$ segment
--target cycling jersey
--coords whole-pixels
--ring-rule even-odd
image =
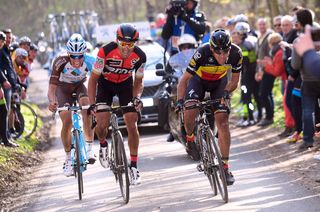
[[[65,54],[62,55],[57,57],[54,61],[52,67],[52,73],[50,79],[50,84],[54,84],[56,85],[60,83],[58,82],[69,83],[77,83],[85,80],[87,76],[88,72],[91,72],[92,66],[92,61],[91,56],[85,55],[83,65],[79,68],[74,68],[71,64],[69,56]]]
[[[202,80],[214,81],[219,80],[227,75],[228,71],[232,71],[233,73],[237,73],[241,72],[242,66],[242,55],[241,50],[236,44],[232,44],[229,57],[224,65],[220,65],[215,58],[210,48],[210,44],[204,44],[203,46],[199,47],[195,53],[190,61],[186,71],[193,75],[198,75]]]
[[[98,53],[97,58],[94,64],[93,71],[94,73],[103,75],[104,79],[115,83],[119,83],[123,82],[132,76],[132,72],[135,72],[136,75],[143,75],[143,68],[146,62],[146,56],[144,52],[140,48],[136,46],[134,47],[133,51],[129,57],[124,59],[122,58],[118,49],[118,46],[116,42],[110,42],[110,43],[101,48]]]

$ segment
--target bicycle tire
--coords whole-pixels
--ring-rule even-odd
[[[28,104],[24,102],[21,102],[20,106],[20,110],[23,116],[24,121],[24,125],[22,134],[20,136],[23,138],[30,138],[32,135],[36,130],[38,123],[38,117],[36,113],[32,107]]]
[[[221,196],[225,203],[229,202],[228,201],[228,192],[226,179],[225,172],[223,166],[223,162],[222,162],[220,150],[212,132],[212,130],[208,130],[206,133],[206,140],[208,145],[208,149],[211,157],[210,157],[212,161],[212,170],[215,177],[217,187]]]
[[[126,154],[124,146],[123,139],[122,135],[120,131],[116,131],[113,136],[115,140],[116,147],[115,152],[115,165],[120,189],[123,199],[126,204],[129,202],[130,194],[129,188],[130,184],[128,171],[128,167]]]
[[[82,199],[83,187],[83,178],[81,170],[80,152],[80,148],[79,141],[80,143],[79,133],[78,131],[74,131],[75,147],[75,151],[76,167],[75,166],[76,171],[76,175],[78,183],[78,187],[79,199],[80,200]]]
[[[198,142],[200,153],[200,160],[202,161],[203,165],[203,171],[205,175],[206,175],[209,181],[211,188],[213,192],[214,196],[216,196],[218,192],[217,191],[217,187],[216,183],[215,176],[212,171],[212,166],[211,168],[212,161],[210,161],[210,159],[207,144],[204,138],[202,130],[198,130],[197,133]]]

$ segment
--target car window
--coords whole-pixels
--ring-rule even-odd
[[[147,62],[146,60],[145,70],[154,70],[156,69],[156,65],[159,63],[163,64],[163,57],[161,54],[161,57],[147,56]]]

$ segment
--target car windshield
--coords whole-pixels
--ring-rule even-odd
[[[146,64],[145,69],[146,70],[154,70],[156,69],[156,65],[159,63],[163,64],[163,57],[157,57],[151,56],[149,57],[148,55]]]

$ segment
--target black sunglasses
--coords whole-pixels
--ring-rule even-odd
[[[70,58],[75,59],[81,59],[85,56],[83,54],[81,55],[71,55],[70,53]]]
[[[214,53],[219,54],[217,55],[226,54],[229,52],[230,48],[226,48],[228,49],[213,49]]]

